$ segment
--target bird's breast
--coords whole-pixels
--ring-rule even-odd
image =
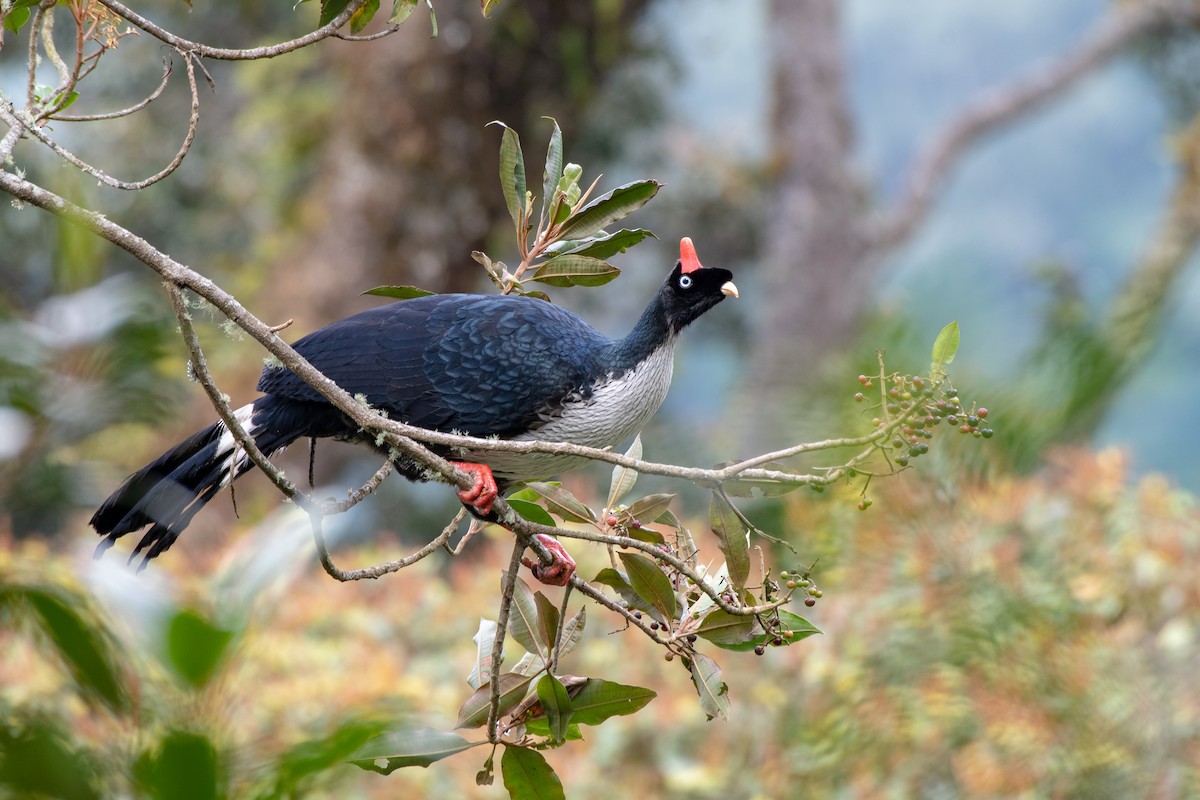
[[[604,373],[583,391],[572,394],[546,415],[543,422],[515,439],[571,443],[597,448],[615,447],[640,432],[662,403],[670,386],[673,367],[673,347],[664,345],[632,368]],[[524,454],[489,453],[479,455],[481,460],[489,464],[496,475],[510,482],[543,479],[583,465],[588,460],[579,457],[538,453]]]

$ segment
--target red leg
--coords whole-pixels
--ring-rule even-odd
[[[468,462],[451,462],[454,466],[474,476],[475,482],[470,490],[459,489],[457,493],[460,500],[464,503],[471,506],[481,515],[489,515],[493,503],[498,494],[498,489],[491,470],[487,465]]]
[[[522,560],[538,580],[549,585],[564,586],[569,582],[576,569],[576,563],[557,539],[548,535],[538,534],[537,538],[553,556],[552,562],[548,565],[543,565],[526,558]]]

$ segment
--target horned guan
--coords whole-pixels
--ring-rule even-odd
[[[627,336],[615,340],[605,337],[573,313],[538,298],[504,295],[445,294],[402,300],[339,320],[298,340],[293,348],[342,388],[395,419],[427,429],[482,437],[574,443],[594,447],[617,446],[641,430],[663,401],[671,381],[674,343],[682,329],[726,297],[739,294],[727,269],[702,267],[690,239],[681,240],[680,258]],[[224,423],[217,422],[186,439],[125,480],[94,514],[90,523],[104,538],[97,549],[98,556],[125,534],[149,526],[129,560],[146,551],[141,566],[170,547],[197,513],[224,486],[253,466]],[[362,429],[287,368],[268,365],[257,384],[261,396],[235,413],[262,452],[270,456],[301,438],[326,437],[359,443],[386,452],[371,432]],[[476,476],[474,486],[457,494],[476,516],[488,519],[495,496],[517,483],[548,478],[586,462],[580,457],[539,453],[479,452],[455,453],[456,464]],[[535,576],[548,583],[566,584],[575,564],[552,537],[541,537],[556,559],[546,567],[534,566]],[[412,481],[428,479],[420,465],[394,455],[396,470]]]

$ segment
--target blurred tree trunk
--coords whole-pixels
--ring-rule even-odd
[[[770,0],[770,56],[773,66],[773,106],[770,136],[770,161],[776,186],[761,262],[765,300],[749,384],[767,399],[768,416],[760,422],[764,430],[774,430],[789,414],[785,404],[821,371],[821,355],[851,340],[853,328],[870,298],[870,274],[863,202],[864,191],[852,167],[854,135],[846,91],[841,6],[838,0]]]
[[[630,52],[632,24],[649,0],[518,0],[501,4],[490,20],[482,17],[478,0],[442,0],[435,5],[440,33],[433,39],[423,3],[398,32],[376,43],[329,43],[329,69],[335,73],[338,107],[332,129],[321,145],[319,178],[302,197],[302,230],[279,266],[281,292],[271,299],[287,317],[310,309],[315,322],[325,322],[345,313],[359,292],[378,284],[414,284],[438,292],[480,289],[482,273],[468,255],[491,244],[493,256],[505,259],[516,251],[508,227],[503,225],[504,237],[488,241],[494,225],[508,220],[497,177],[500,131],[485,124],[499,118],[523,133],[531,184],[540,186],[541,160],[550,126],[541,116],[555,116],[568,134],[609,70]]]

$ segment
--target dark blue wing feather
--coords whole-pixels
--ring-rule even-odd
[[[426,428],[474,434],[512,436],[524,431],[570,396],[586,392],[598,369],[599,359],[612,343],[569,311],[537,299],[479,295],[436,295],[394,303],[341,320],[300,339],[294,347],[316,367],[350,393],[363,395],[372,406],[386,411],[390,417]],[[267,368],[258,383],[259,392],[301,400],[323,400],[318,393],[285,368]]]

